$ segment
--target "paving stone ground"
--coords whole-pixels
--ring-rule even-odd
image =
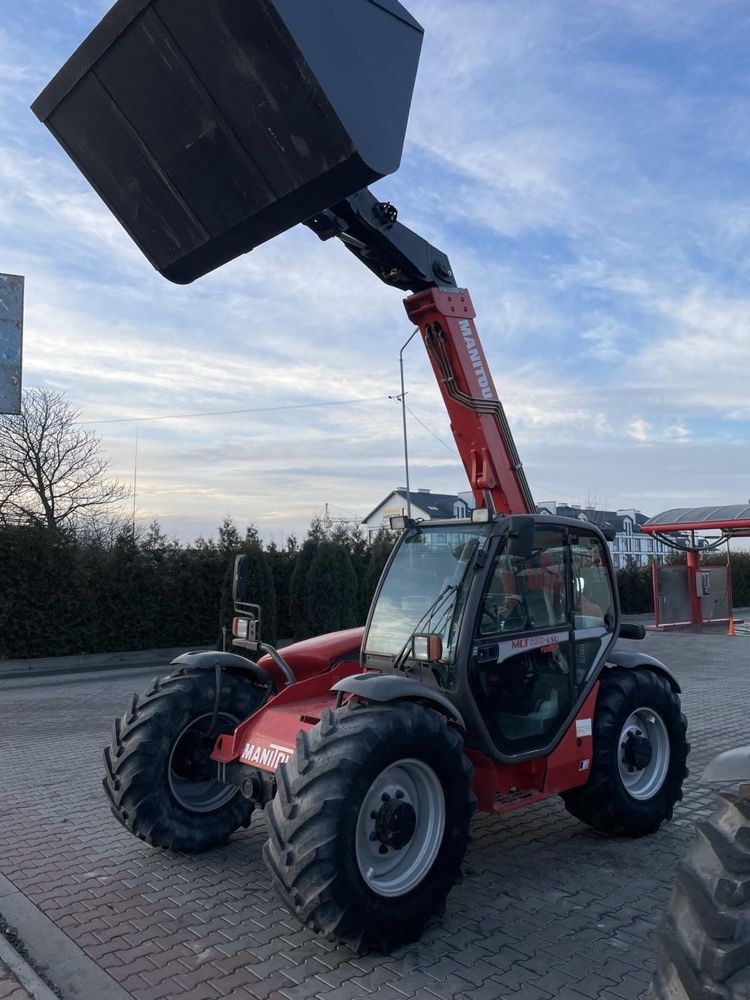
[[[108,679],[97,676],[0,682],[0,872],[137,1000],[211,1000],[218,997],[247,1000],[405,1000],[545,1000],[635,1000],[645,995],[655,958],[655,930],[663,917],[675,865],[689,843],[694,819],[711,811],[712,791],[695,780],[703,765],[718,751],[750,741],[750,636],[651,634],[639,647],[669,663],[682,683],[692,749],[685,799],[674,820],[655,836],[641,840],[600,837],[567,814],[558,798],[505,816],[477,815],[464,881],[450,895],[446,915],[431,926],[420,942],[389,954],[360,957],[315,937],[280,906],[268,883],[260,852],[265,838],[261,816],[225,847],[197,856],[156,851],[131,837],[111,816],[100,786],[102,749],[129,693],[148,685],[148,676]],[[98,1000],[78,995],[65,1000]]]
[[[0,961],[0,1000],[32,1000],[29,994],[21,985],[8,968]]]

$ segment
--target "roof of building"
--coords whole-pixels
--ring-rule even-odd
[[[411,491],[407,494],[406,489],[396,489],[386,499],[380,503],[362,520],[366,523],[383,505],[390,497],[399,496],[407,505],[407,497],[410,498],[411,505],[423,511],[432,519],[454,518],[454,507],[457,502],[467,503],[463,498],[453,494],[440,494],[429,491]]]
[[[750,505],[739,504],[713,507],[675,508],[663,512],[648,520],[644,528],[645,532],[659,532],[718,529],[735,534],[750,534]]]
[[[607,528],[619,533],[626,532],[625,520],[630,519],[633,523],[633,530],[638,531],[641,525],[647,523],[648,518],[639,511],[629,512],[623,512],[600,510],[589,507],[584,508],[571,506],[563,504],[555,504],[557,515],[576,519],[580,519],[582,514],[589,521],[601,529]]]

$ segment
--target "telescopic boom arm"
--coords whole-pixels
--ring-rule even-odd
[[[474,322],[475,313],[468,290],[458,288],[447,256],[397,221],[397,211],[391,204],[378,201],[369,190],[364,189],[305,223],[323,240],[336,237],[385,283],[412,293],[404,302],[408,316],[421,332],[450,420],[452,432],[478,506],[487,506],[499,513],[535,513],[536,509],[502,404],[498,397]]]

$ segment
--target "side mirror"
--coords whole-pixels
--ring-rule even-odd
[[[534,518],[530,515],[513,515],[508,518],[508,532],[507,551],[510,556],[526,559],[530,558],[533,552],[534,534]]]
[[[441,660],[443,654],[442,637],[438,634],[426,634],[424,635],[414,635],[412,641],[412,651],[414,659],[424,662],[435,662]]]
[[[249,570],[249,557],[243,553],[235,557],[233,580],[232,595],[234,604],[245,603],[247,595]]]
[[[623,623],[620,624],[618,633],[619,637],[625,639],[640,640],[645,638],[646,632],[643,625],[632,623]]]

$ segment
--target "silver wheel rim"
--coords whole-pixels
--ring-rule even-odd
[[[618,743],[618,765],[620,778],[625,789],[631,797],[637,800],[646,800],[656,795],[663,785],[668,771],[670,759],[670,745],[668,733],[664,722],[658,713],[652,709],[643,707],[632,712],[623,726]],[[635,766],[632,760],[627,759],[629,741],[646,738],[652,751],[650,761],[640,769]]]
[[[196,737],[205,732],[212,717],[212,713],[207,713],[193,720],[180,732],[171,749],[168,765],[168,777],[171,793],[180,806],[193,813],[210,813],[222,807],[239,793],[239,789],[227,785],[212,778],[205,780],[194,780],[179,774],[178,760],[185,741],[192,736]],[[217,723],[229,723],[225,728],[235,729],[240,720],[227,713],[218,713],[215,729],[216,734],[223,731]]]
[[[356,830],[356,858],[360,872],[367,886],[381,897],[397,897],[408,893],[424,879],[434,862],[442,842],[445,825],[445,798],[440,780],[431,767],[422,761],[409,758],[397,761],[382,771],[368,789],[359,812]],[[387,845],[378,837],[379,821],[384,809],[392,808],[397,804],[412,808],[414,815],[414,832],[405,845],[399,848]],[[385,845],[387,852],[381,850]]]

